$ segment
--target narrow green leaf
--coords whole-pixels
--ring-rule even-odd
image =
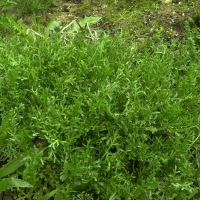
[[[21,155],[19,158],[16,158],[11,161],[5,165],[1,168],[0,169],[0,178],[1,178],[8,175],[12,173],[27,162],[26,161]]]
[[[55,20],[57,16],[54,16],[49,23],[46,29],[45,28],[44,37],[47,38],[48,37],[50,29],[51,29],[51,27]]]
[[[37,200],[47,200],[53,196],[57,191],[58,190],[55,190],[51,191],[51,192],[46,194]]]
[[[7,178],[1,181],[0,182],[0,194],[4,191],[8,189],[11,189],[13,187],[33,187],[31,184],[26,181],[19,179],[11,178]]]
[[[7,15],[7,18],[10,23],[22,34],[25,35],[26,34],[26,30],[21,28],[21,26],[16,22],[15,21],[10,15]]]
[[[111,195],[109,199],[110,200],[114,200],[118,197],[116,197],[116,193],[115,193]]]
[[[3,84],[4,77],[0,77],[0,90]]]
[[[15,1],[9,1],[10,4],[16,4],[17,6],[17,2]]]

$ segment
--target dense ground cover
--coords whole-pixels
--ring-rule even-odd
[[[199,36],[192,34],[188,29],[188,38],[181,42],[172,40],[170,45],[161,41],[155,44],[151,38],[142,46],[121,39],[120,35],[112,37],[105,34],[102,38],[93,42],[84,41],[77,37],[72,44],[66,46],[59,34],[54,34],[49,38],[41,38],[33,44],[16,35],[9,37],[1,37],[0,52],[0,104],[1,113],[0,124],[0,149],[1,161],[9,162],[14,159],[13,164],[20,168],[17,171],[8,176],[26,181],[33,186],[28,189],[15,190],[15,198],[26,195],[30,199],[36,199],[47,193],[54,191],[50,196],[56,194],[55,199],[190,199],[198,194],[199,180],[199,120],[200,78],[199,51],[195,42]],[[6,173],[6,169],[2,173],[7,176],[12,170]]]
[[[20,22],[15,22],[10,16],[2,14],[0,26],[3,30],[0,39],[0,193],[11,187],[15,199],[37,199],[42,200],[51,199],[100,199],[110,200],[119,199],[200,199],[199,185],[200,181],[199,168],[199,134],[200,112],[199,103],[200,95],[199,30],[192,32],[186,22],[187,37],[181,41],[172,39],[167,43],[159,37],[150,37],[145,39],[142,46],[133,41],[124,37],[129,33],[124,30],[112,37],[102,30],[96,30],[99,36],[93,38],[89,28],[82,30],[76,25],[80,32],[73,32],[64,36],[50,27],[58,25],[52,20],[44,30],[35,22],[33,26],[37,32],[31,31],[27,34],[28,27]],[[88,17],[86,21],[97,20]]]

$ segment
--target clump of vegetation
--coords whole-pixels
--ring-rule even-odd
[[[7,188],[16,188],[16,182],[29,189],[13,189],[16,198],[47,199],[52,196],[56,199],[156,199],[163,197],[167,199],[184,199],[199,198],[198,186],[200,177],[198,171],[199,160],[197,159],[199,152],[199,80],[199,51],[196,47],[195,41],[199,36],[195,36],[186,23],[189,38],[182,41],[172,40],[170,46],[160,39],[157,44],[149,37],[142,46],[123,39],[123,35],[116,35],[111,37],[104,32],[94,40],[86,34],[79,34],[68,42],[55,32],[49,35],[45,32],[45,37],[31,35],[27,36],[16,34],[15,30],[11,30],[11,37],[1,37],[0,58],[0,160],[8,165],[0,170],[1,183],[8,183]],[[12,169],[5,172],[14,162]],[[9,17],[10,23],[15,23]]]
[[[48,10],[51,6],[53,2],[53,0],[25,0],[27,1],[21,0],[17,0],[13,1],[16,3],[16,8],[14,8],[18,10],[18,15],[20,16],[25,14],[29,14],[36,13],[40,11],[44,11]]]
[[[20,10],[23,14],[28,13],[35,13],[33,12],[37,13],[37,12],[42,10],[46,10],[51,7],[51,6],[53,2],[53,0],[30,0],[26,1],[22,0],[18,0],[18,6],[20,9]]]
[[[89,10],[91,7],[91,3],[88,2],[90,1],[85,1],[79,8],[80,11],[87,10]]]
[[[46,200],[53,196],[55,200],[66,199],[191,199],[200,199],[199,184],[199,131],[200,68],[199,61],[200,52],[198,48],[200,35],[199,31],[193,32],[186,21],[185,28],[188,36],[181,41],[169,38],[173,30],[168,31],[157,24],[154,37],[144,37],[140,46],[136,42],[125,39],[129,30],[121,29],[120,33],[110,36],[104,30],[92,28],[88,25],[99,22],[102,17],[86,17],[82,20],[75,20],[63,27],[53,18],[44,30],[39,25],[37,30],[27,26],[20,21],[16,22],[11,16],[2,14],[0,26],[10,33],[0,37],[0,184],[0,193],[11,188],[15,199],[33,199]],[[10,0],[1,7],[8,10],[13,5]],[[129,15],[124,11],[122,19],[127,15],[133,20],[136,14]],[[162,38],[162,34],[166,34],[168,38],[168,44]],[[38,27],[35,19],[34,27]],[[37,8],[44,8],[40,4]]]
[[[195,7],[195,11],[193,19],[194,19],[195,23],[196,26],[200,27],[200,2],[196,2]]]

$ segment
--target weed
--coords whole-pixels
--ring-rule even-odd
[[[89,1],[85,1],[81,6],[82,7],[79,7],[80,12],[81,11],[85,10],[89,10],[91,7],[91,3],[90,5]]]
[[[19,11],[19,12],[21,15],[33,13],[37,13],[39,11],[44,11],[48,9],[49,9],[53,2],[53,0],[28,0],[26,1],[22,0],[18,0],[17,3],[17,8]]]
[[[0,1],[0,10],[1,12],[8,11],[12,9],[13,9],[14,5],[18,4],[17,3],[16,1],[6,0],[7,1],[1,0]]]
[[[122,39],[124,34],[111,37],[104,33],[93,41],[86,39],[88,35],[79,34],[66,46],[60,33],[54,32],[48,38],[49,26],[45,32],[45,37],[41,37],[33,43],[27,40],[23,34],[16,34],[16,30],[11,31],[11,37],[2,37],[0,47],[0,152],[7,158],[20,160],[19,155],[23,155],[27,161],[18,167],[3,176],[9,179],[18,178],[29,183],[32,187],[17,193],[17,189],[13,189],[17,199],[20,195],[32,199],[48,199],[51,195],[58,199],[191,199],[198,199],[199,175],[199,97],[200,70],[198,58],[200,53],[196,47],[195,38],[199,38],[199,34],[195,35],[186,23],[189,37],[182,42],[172,40],[170,45],[159,40],[157,44],[150,38],[141,46]],[[19,32],[23,28],[21,25],[18,26],[9,18]],[[89,20],[98,21],[96,17]]]

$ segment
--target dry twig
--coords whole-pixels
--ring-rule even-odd
[[[61,30],[60,33],[63,33],[65,29],[72,25],[76,20],[73,20],[73,21]]]
[[[28,35],[29,32],[32,32],[37,35],[41,37],[45,37],[44,36],[38,33],[31,29],[27,29],[26,34]]]
[[[91,38],[94,42],[94,36],[91,31],[88,23],[86,23],[88,29],[90,33]]]

